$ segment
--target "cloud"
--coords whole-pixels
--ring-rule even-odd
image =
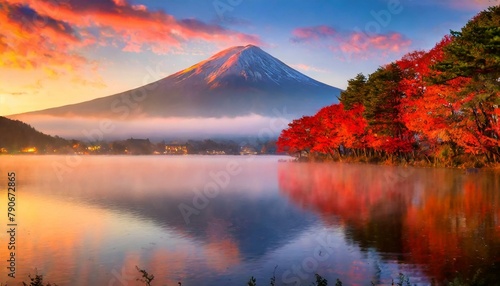
[[[15,67],[24,69],[35,68],[42,66],[47,67],[45,63],[55,66],[64,66],[67,62],[77,67],[86,61],[82,56],[72,53],[71,46],[78,43],[78,37],[75,30],[67,23],[48,16],[44,16],[28,6],[20,4],[11,4],[7,2],[0,5],[0,21],[3,25],[0,31],[0,66],[9,67]]]
[[[500,5],[500,0],[442,0],[438,1],[432,0],[420,0],[412,4],[417,5],[427,6],[434,5],[441,5],[450,8],[460,10],[480,10],[485,9],[491,6]]]
[[[335,28],[323,25],[321,26],[305,27],[297,28],[292,31],[292,36],[290,40],[295,43],[313,44],[314,46],[327,47],[333,52],[338,54],[345,58],[350,57],[361,59],[366,59],[374,57],[386,56],[391,53],[404,53],[411,44],[411,40],[399,33],[393,32],[374,34],[370,34],[359,31],[342,32],[338,32]]]
[[[5,94],[13,96],[18,96],[27,94],[27,92],[23,91],[8,91],[0,89],[0,94]]]
[[[345,54],[354,55],[354,57],[366,59],[373,56],[378,55],[386,56],[391,53],[404,53],[411,44],[411,40],[398,33],[392,33],[372,35],[368,35],[362,32],[354,32],[335,45],[330,47],[332,51],[340,51]]]
[[[71,82],[77,84],[85,86],[88,86],[96,88],[103,88],[107,87],[107,86],[102,78],[100,77],[94,80],[90,80],[77,76],[73,76],[71,80]]]
[[[291,38],[292,42],[296,42],[297,43],[329,38],[333,38],[338,34],[334,28],[324,25],[319,26],[305,27],[295,29],[292,33],[293,37]]]
[[[322,69],[312,66],[305,64],[299,63],[301,64],[295,64],[290,66],[292,67],[299,70],[309,72],[307,71],[320,72],[322,73],[327,72],[326,70]]]
[[[158,54],[182,51],[184,45],[192,41],[200,41],[215,44],[222,47],[244,43],[261,45],[259,37],[234,31],[215,24],[208,24],[195,19],[179,19],[161,10],[150,11],[145,5],[132,5],[125,0],[40,0],[36,1],[20,0],[5,0],[0,5],[0,19],[2,26],[0,33],[0,66],[28,69],[51,65],[53,70],[57,71],[55,67],[64,70],[76,68],[93,63],[82,54],[85,47],[112,46],[127,52],[140,52],[148,50]]]

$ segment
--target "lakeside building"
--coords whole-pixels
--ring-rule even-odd
[[[165,145],[165,150],[163,153],[167,155],[184,155],[188,154],[188,150],[187,145],[181,144],[169,144]]]

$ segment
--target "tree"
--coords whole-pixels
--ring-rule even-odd
[[[338,149],[340,153],[339,147],[342,145],[342,140],[339,135],[338,132],[339,119],[343,110],[342,106],[338,104],[334,104],[323,108],[313,117],[316,119],[317,125],[313,128],[314,144],[313,151],[333,156]]]
[[[401,119],[401,102],[404,97],[404,93],[400,90],[399,85],[403,78],[403,72],[396,63],[392,63],[384,67],[381,67],[369,76],[367,83],[368,88],[367,99],[364,104],[365,109],[364,116],[368,122],[369,128],[373,134],[374,138],[371,147],[378,150],[391,154],[410,151],[412,148],[413,136],[405,126]]]
[[[309,153],[314,146],[314,138],[312,134],[312,130],[315,125],[316,118],[309,116],[305,116],[301,118],[296,120],[294,120],[288,124],[289,128],[283,130],[277,142],[278,151],[281,152],[285,151],[291,154],[297,154],[300,156],[303,151]]]
[[[460,31],[451,31],[453,40],[444,48],[444,59],[433,66],[436,74],[433,80],[436,85],[450,85],[457,79],[462,79],[464,84],[456,94],[457,98],[456,102],[459,114],[470,124],[464,124],[464,131],[472,130],[471,139],[462,143],[463,147],[475,153],[483,152],[489,161],[500,161],[500,137],[498,115],[498,110],[500,103],[500,6],[494,6],[480,13],[466,24]]]
[[[436,155],[438,144],[453,144],[447,119],[453,113],[449,106],[452,100],[449,96],[452,92],[450,86],[439,86],[429,83],[428,79],[432,71],[430,66],[442,60],[444,55],[443,48],[451,42],[451,36],[445,36],[434,48],[427,52],[421,51],[416,51],[408,54],[396,62],[402,72],[402,79],[399,84],[399,89],[403,94],[400,107],[401,119],[406,128],[414,133],[419,152],[426,156],[431,155]]]
[[[360,72],[355,78],[348,80],[348,85],[346,90],[341,92],[340,97],[340,101],[348,111],[350,109],[357,104],[362,104],[365,102],[367,94],[367,88],[366,84],[367,78]]]

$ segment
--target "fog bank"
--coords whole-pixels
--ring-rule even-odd
[[[105,118],[62,117],[42,115],[21,115],[10,118],[23,121],[43,133],[68,139],[75,139],[87,141],[116,140],[130,138],[148,138],[156,140],[171,139],[199,139],[223,137],[227,138],[238,137],[258,137],[262,139],[276,138],[291,120],[275,117],[267,117],[253,114],[253,115],[236,117],[204,118],[197,117],[189,118],[143,118],[125,121]]]

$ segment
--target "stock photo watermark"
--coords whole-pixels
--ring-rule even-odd
[[[392,21],[394,16],[401,14],[404,9],[404,7],[400,0],[388,0],[385,9],[377,10],[371,10],[370,15],[373,20],[369,21],[361,28],[358,25],[353,28],[354,35],[357,37],[356,41],[352,41],[343,39],[340,39],[337,50],[341,52],[341,59],[344,61],[350,62],[358,56],[359,52],[363,50],[363,49],[360,45],[367,42],[376,37],[382,34],[383,29],[388,27]]]
[[[191,223],[190,217],[193,215],[197,215],[210,204],[210,199],[217,197],[221,190],[226,189],[230,182],[232,177],[238,175],[242,172],[242,168],[237,161],[229,161],[226,165],[224,170],[216,171],[218,172],[210,171],[209,174],[211,180],[204,184],[203,189],[193,188],[194,196],[191,204],[182,203],[177,206],[186,224],[187,225]]]
[[[301,282],[306,281],[311,277],[315,276],[314,275],[322,264],[326,264],[329,259],[335,254],[335,249],[336,245],[334,241],[334,234],[325,234],[315,238],[316,246],[312,250],[312,254],[308,256],[303,259],[298,264],[294,264],[288,269],[283,272],[281,281],[285,284],[302,285]]]
[[[132,274],[128,272],[126,267],[122,267],[120,272],[119,272],[115,269],[112,270],[111,273],[113,276],[110,280],[108,284],[108,286],[114,286],[118,285],[125,286],[129,285],[129,282],[137,280],[135,274]]]
[[[149,93],[158,88],[159,83],[157,81],[163,78],[164,74],[158,68],[163,64],[158,62],[154,70],[149,66],[145,68],[147,72],[144,76],[142,82],[145,88],[131,90],[122,94],[110,104],[110,110],[114,113],[118,115],[120,120],[125,120],[133,113],[134,109],[138,108],[140,102],[144,101],[148,97]],[[101,119],[96,127],[89,130],[84,128],[81,132],[89,142],[96,142],[104,140],[105,135],[112,134],[116,129],[116,125],[109,119]],[[52,168],[60,182],[63,182],[65,174],[70,173],[78,166],[79,166],[82,160],[82,155],[76,154],[73,154],[64,156],[64,162],[56,161],[52,163]]]
[[[404,8],[400,0],[388,0],[386,8],[378,11],[372,10],[371,9],[370,14],[374,21],[370,21],[365,24],[364,29],[360,29],[358,26],[354,27],[354,31],[363,33],[366,37],[370,37],[375,36],[381,33],[383,28],[385,28],[389,26],[393,18],[392,17],[401,13],[404,9]]]
[[[235,7],[239,6],[243,1],[244,0],[216,0],[212,2],[212,4],[220,21],[224,21],[228,18],[225,15],[226,13],[234,11]]]
[[[199,215],[210,203],[210,199],[216,198],[219,194],[221,190],[225,190],[231,182],[231,178],[242,173],[243,169],[240,163],[236,160],[231,160],[226,163],[225,169],[216,171],[211,171],[208,173],[210,180],[204,184],[202,190],[195,188],[193,190],[194,195],[190,203],[181,203],[177,206],[187,226],[191,222],[190,217],[193,215]],[[291,115],[287,113],[286,106],[280,111],[275,108],[272,110],[276,118],[269,119],[269,126],[259,130],[258,135],[258,140],[265,141],[277,137],[283,128],[287,127],[288,121],[284,118]],[[256,155],[249,155],[245,158],[247,162],[253,161]],[[239,146],[245,146],[248,142],[246,141],[242,141]]]
[[[15,172],[9,172],[7,175],[8,184],[7,182],[7,196],[8,200],[7,205],[7,215],[8,221],[6,225],[7,231],[6,231],[8,238],[7,248],[9,252],[8,253],[7,266],[8,272],[7,276],[11,278],[16,278],[16,266],[18,258],[16,255],[16,248],[17,226],[16,210],[17,206],[16,197],[16,190],[17,186],[16,182],[17,178]]]

